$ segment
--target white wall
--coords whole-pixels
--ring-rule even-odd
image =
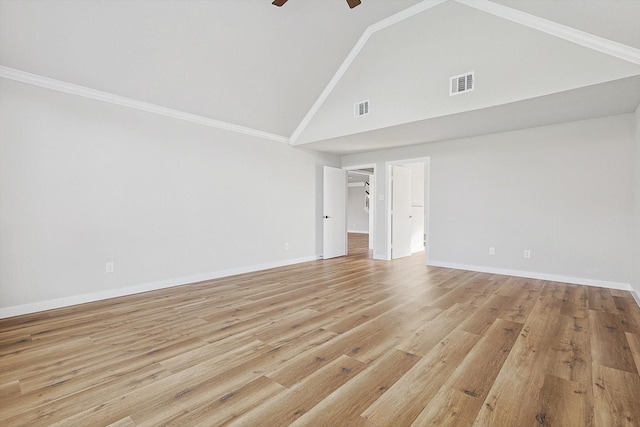
[[[633,277],[632,286],[635,291],[638,304],[640,304],[640,107],[639,105],[634,114],[635,127],[633,159],[634,165],[634,216],[634,228]]]
[[[632,219],[632,184],[631,145],[633,136],[633,115],[623,115],[484,136],[346,156],[342,160],[343,168],[355,164],[378,162],[378,198],[386,192],[385,162],[430,156],[430,216],[428,257],[430,263],[435,264],[548,277],[574,282],[626,287],[631,281]],[[386,207],[381,205],[377,211],[376,233],[386,235]],[[378,240],[373,256],[386,253],[386,242]],[[523,249],[531,249],[532,259],[523,259]],[[497,248],[494,257],[488,254],[489,245]]]
[[[347,226],[348,232],[361,233],[369,233],[369,213],[364,209],[365,203],[365,192],[364,185],[355,186],[351,183],[348,189],[347,216]]]
[[[316,258],[320,212],[322,165],[339,165],[339,159],[243,135],[0,79],[0,273],[0,314],[9,315],[83,300],[180,283],[189,280]],[[105,262],[115,261],[115,274],[105,274]]]

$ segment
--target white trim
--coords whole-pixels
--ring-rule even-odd
[[[289,143],[289,138],[282,136],[258,130],[189,113],[129,98],[50,78],[6,67],[0,65],[0,77],[53,90],[113,104],[136,109],[181,120],[247,135],[283,143]]]
[[[380,260],[389,261],[385,254],[375,253],[374,251],[373,255],[373,259],[376,260]]]
[[[356,182],[352,183],[348,183],[347,186],[347,187],[351,188],[352,187],[364,187],[365,182]]]
[[[47,310],[60,308],[102,300],[179,286],[236,275],[318,260],[317,256],[304,257],[249,266],[184,277],[170,279],[117,289],[97,292],[49,300],[15,306],[0,308],[0,319]]]
[[[322,92],[293,133],[290,138],[290,145],[296,145],[298,138],[311,121],[322,105],[336,86],[367,42],[371,36],[376,32],[391,26],[449,0],[425,0],[417,4],[367,27],[360,38],[345,59]]]
[[[540,31],[563,39],[593,50],[633,63],[640,65],[640,49],[638,49],[585,32],[505,6],[486,0],[454,0],[459,3],[508,20]]]
[[[618,290],[631,291],[631,285],[628,283],[624,283],[591,279],[557,275],[534,272],[496,268],[473,265],[460,264],[440,261],[429,260],[427,266],[441,267],[462,270],[503,275],[527,278],[582,285],[599,287]]]
[[[425,166],[424,164],[425,171],[424,175],[425,183],[424,188],[425,192],[424,199],[424,205],[426,205],[426,208],[424,212],[425,220],[425,229],[424,231],[426,235],[425,244],[426,259],[428,263],[430,252],[430,243],[431,235],[430,231],[431,219],[431,156],[425,158]]]
[[[347,233],[362,234],[369,234],[368,230],[357,230],[349,229],[348,228]]]
[[[632,289],[630,291],[632,296],[639,307],[640,307],[640,295]]]

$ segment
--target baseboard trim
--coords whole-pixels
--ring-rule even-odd
[[[504,269],[472,265],[460,264],[439,261],[427,260],[427,266],[441,267],[486,273],[503,275],[527,278],[582,285],[600,287],[604,288],[628,291],[632,291],[630,283],[625,283],[592,279],[582,278],[525,271]]]
[[[0,308],[0,319],[66,307],[113,298],[131,295],[210,280],[280,267],[318,260],[319,256],[304,257],[249,266],[201,274],[170,279],[122,288],[42,301],[22,305]]]

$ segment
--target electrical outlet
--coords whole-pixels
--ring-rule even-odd
[[[524,257],[526,259],[530,259],[531,257],[531,251],[529,250],[524,250],[523,258]]]
[[[289,250],[289,243],[285,243],[284,248],[285,250]]]
[[[495,248],[493,247],[489,247],[489,255],[493,255],[491,256],[495,255]]]
[[[114,273],[115,269],[115,266],[113,261],[109,262],[107,262],[106,265],[105,269],[106,273]]]

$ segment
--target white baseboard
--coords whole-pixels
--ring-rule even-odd
[[[369,234],[369,231],[367,230],[356,230],[348,229],[347,231],[348,233],[363,234]]]
[[[145,292],[194,283],[263,270],[317,260],[319,256],[310,256],[273,262],[195,275],[170,279],[123,288],[109,290],[37,302],[22,305],[0,308],[0,319],[65,307],[112,298],[136,294]]]
[[[427,260],[427,266],[441,267],[464,270],[503,275],[551,281],[574,284],[600,287],[604,288],[628,291],[632,291],[630,283],[625,283],[573,277],[533,272],[525,271],[502,269],[489,267],[451,263],[431,260]]]

